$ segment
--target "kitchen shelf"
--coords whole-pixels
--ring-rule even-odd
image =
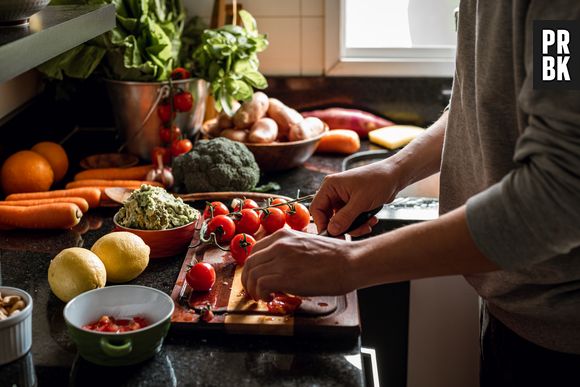
[[[115,27],[115,7],[112,3],[104,5],[71,5],[49,6],[31,17],[29,26],[19,27],[0,28],[0,84],[21,74],[68,50],[73,48]]]

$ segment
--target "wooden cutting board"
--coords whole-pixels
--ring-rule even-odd
[[[188,251],[171,295],[176,306],[172,321],[172,328],[177,329],[208,330],[222,330],[227,333],[288,336],[299,335],[311,335],[332,337],[341,336],[356,337],[360,331],[360,326],[356,293],[335,297],[314,297],[302,298],[302,304],[293,316],[281,316],[270,314],[264,301],[255,302],[247,297],[241,283],[242,267],[238,267],[229,253],[206,245],[188,249]],[[196,261],[210,263],[216,271],[216,283],[209,292],[193,292],[184,279],[189,266]],[[211,305],[215,315],[214,319],[208,322],[201,321],[197,312],[207,304]],[[200,233],[196,232],[192,241],[192,247],[197,244]],[[310,232],[314,232],[315,226],[311,225]]]

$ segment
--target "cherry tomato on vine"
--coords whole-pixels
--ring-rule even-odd
[[[191,78],[191,73],[182,67],[179,67],[174,69],[171,73],[171,79],[175,80],[179,80]]]
[[[171,147],[171,154],[175,157],[188,152],[192,149],[193,145],[189,139],[183,139],[176,141],[172,142]]]
[[[265,210],[261,212],[260,217],[261,224],[264,228],[268,234],[272,233],[284,227],[286,221],[284,212],[277,208],[270,207]]]
[[[175,110],[179,111],[180,112],[188,112],[192,109],[193,105],[193,98],[190,92],[185,91],[181,91],[174,95],[174,100],[173,98]]]
[[[153,148],[151,155],[151,159],[154,166],[154,167],[158,167],[158,155],[161,155],[162,160],[164,165],[169,165],[171,158],[170,149],[158,146]]]
[[[163,102],[157,106],[157,112],[158,116],[161,120],[163,123],[168,122],[170,121],[171,117],[171,108],[168,102]]]
[[[209,291],[215,283],[216,279],[216,275],[215,270],[211,264],[201,262],[203,263],[198,263],[191,267],[187,272],[185,278],[188,285],[195,291]]]
[[[240,233],[235,236],[230,243],[230,252],[232,256],[239,266],[244,264],[248,256],[251,254],[253,246],[255,245],[256,241],[252,236],[244,233]]]
[[[310,215],[309,211],[305,206],[300,203],[294,203],[289,206],[289,208],[286,212],[286,222],[292,229],[300,231],[306,228],[310,222]]]
[[[214,216],[207,224],[207,229],[205,237],[208,238],[211,233],[215,233],[217,242],[219,243],[228,242],[232,239],[235,234],[235,224],[233,220],[229,217],[225,215]]]
[[[181,139],[181,131],[178,127],[174,126],[173,129],[166,127],[162,126],[160,129],[160,138],[163,143],[171,143],[175,141],[177,141]]]
[[[215,202],[207,203],[204,211],[203,214],[204,219],[208,219],[212,217],[212,212],[210,208],[210,205],[212,209],[213,207],[213,216],[225,215],[229,214],[229,210],[226,205],[221,202],[217,201],[213,201]]]
[[[254,235],[258,230],[260,226],[260,218],[257,212],[252,209],[248,208],[241,209],[241,215],[237,218],[233,220],[236,226],[236,233],[245,233],[250,235]]]
[[[282,204],[288,202],[284,199],[280,198],[276,198],[270,203],[273,205]],[[282,211],[285,212],[289,209],[289,206],[287,205],[286,205],[275,206]]]
[[[258,208],[258,205],[254,200],[250,199],[234,199],[232,202],[232,206],[234,210],[234,212],[239,212],[240,210],[240,203],[242,209],[251,209]]]

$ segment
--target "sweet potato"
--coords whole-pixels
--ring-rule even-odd
[[[264,144],[271,143],[277,138],[278,134],[278,127],[277,122],[270,118],[264,117],[255,122],[252,126],[248,136],[248,142],[253,143],[259,143]]]
[[[323,132],[324,128],[324,123],[319,119],[315,117],[308,117],[299,123],[294,125],[291,125],[288,137],[290,141],[298,141],[307,139],[315,137]]]
[[[328,125],[330,129],[350,129],[356,131],[361,138],[367,138],[369,131],[388,126],[394,125],[394,123],[370,113],[355,109],[337,108],[329,108],[329,109],[310,111],[301,113],[305,117],[318,117]]]
[[[269,103],[267,95],[262,92],[253,93],[252,100],[244,102],[234,115],[233,120],[234,126],[238,129],[245,129],[249,128],[259,119],[265,116],[268,109]]]
[[[226,129],[221,132],[220,136],[227,138],[233,141],[243,142],[247,142],[248,133],[246,130],[238,129]]]
[[[348,155],[357,152],[360,148],[360,140],[358,135],[355,131],[347,129],[336,129],[328,132],[322,137],[315,152],[322,153],[339,153]]]
[[[287,140],[289,131],[291,125],[295,125],[301,122],[304,118],[300,113],[284,104],[280,100],[273,98],[269,98],[269,105],[267,113],[267,116],[273,119],[277,123],[278,127],[278,140]]]

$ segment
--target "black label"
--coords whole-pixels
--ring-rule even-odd
[[[533,51],[534,55],[533,72],[534,89],[580,90],[580,21],[574,20],[561,21],[545,20],[533,21]]]

